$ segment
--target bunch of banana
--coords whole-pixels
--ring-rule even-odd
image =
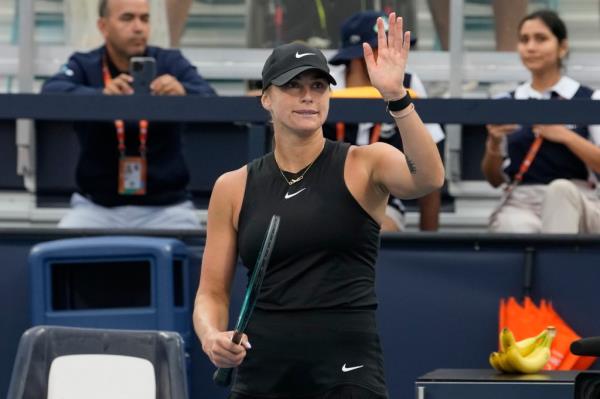
[[[553,326],[549,326],[537,335],[520,341],[516,341],[512,332],[508,328],[504,328],[500,334],[500,351],[491,353],[489,359],[490,364],[498,371],[506,373],[535,373],[543,369],[550,357],[552,340],[556,334],[556,330]]]

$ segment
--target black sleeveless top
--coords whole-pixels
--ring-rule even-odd
[[[375,291],[375,266],[379,245],[379,225],[358,203],[347,188],[344,179],[344,166],[349,147],[348,143],[339,143],[326,140],[323,150],[300,182],[290,186],[283,177],[275,161],[274,154],[270,153],[250,163],[243,202],[239,218],[238,249],[242,260],[251,273],[265,233],[272,215],[277,213],[281,218],[279,232],[256,307],[263,310],[296,310],[346,308],[376,308],[377,302]]]

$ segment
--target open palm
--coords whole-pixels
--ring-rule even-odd
[[[386,38],[383,18],[378,18],[377,22],[378,36],[378,54],[376,60],[374,55],[373,50],[368,43],[363,43],[364,56],[366,63],[371,83],[374,87],[378,89],[384,99],[389,100],[398,99],[402,97],[407,93],[403,86],[404,74],[410,47],[410,32],[403,32],[403,22],[402,17],[397,17],[393,11],[389,16],[389,30]]]

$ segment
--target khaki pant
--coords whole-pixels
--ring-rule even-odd
[[[161,206],[134,206],[130,205],[111,207],[106,207],[96,204],[78,193],[74,193],[71,198],[71,208],[58,224],[58,228],[71,228],[84,229],[88,228],[103,229],[189,229],[199,230],[203,227],[191,201],[187,201],[177,204]]]
[[[491,232],[516,233],[600,233],[600,200],[594,189],[589,186],[587,182],[578,180],[557,179],[547,185],[526,185],[518,186],[514,189],[509,198],[504,198],[500,206],[491,214],[489,226]]]

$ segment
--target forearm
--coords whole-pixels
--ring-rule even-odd
[[[189,65],[176,72],[175,76],[177,80],[181,83],[185,90],[186,94],[190,95],[213,96],[217,95],[217,94],[213,87],[205,80],[199,75],[195,67]]]
[[[192,95],[209,96],[213,96],[217,95],[213,88],[207,83],[201,83],[193,81],[193,82],[182,81],[181,83],[185,91],[185,94]]]
[[[420,212],[420,231],[437,231],[439,226],[439,214],[441,202],[440,190],[436,190],[418,199],[418,201]]]
[[[589,167],[596,173],[600,173],[600,148],[585,138],[574,132],[570,132],[566,137],[564,144],[568,148]]]
[[[488,137],[486,144],[484,156],[481,163],[481,169],[484,176],[489,183],[494,187],[498,187],[505,181],[501,171],[503,160],[503,155],[500,143],[496,142]]]
[[[420,196],[430,193],[433,189],[438,189],[442,186],[444,179],[444,167],[437,147],[427,129],[416,112],[412,111],[399,118],[394,118],[402,138],[403,149],[411,176],[412,176],[414,185],[421,195]]]
[[[216,95],[214,88],[199,74],[197,68],[190,63],[179,50],[175,50],[170,53],[169,63],[171,67],[164,73],[166,73],[173,76],[183,87],[185,91],[185,94],[192,95],[212,96]]]
[[[102,94],[102,88],[92,87],[74,83],[66,80],[53,79],[45,82],[42,88],[42,93],[59,93],[82,94]]]
[[[215,333],[226,331],[228,326],[228,317],[229,299],[223,296],[206,293],[198,293],[195,302],[193,317],[193,322],[195,331],[202,344],[205,344],[207,337]]]

